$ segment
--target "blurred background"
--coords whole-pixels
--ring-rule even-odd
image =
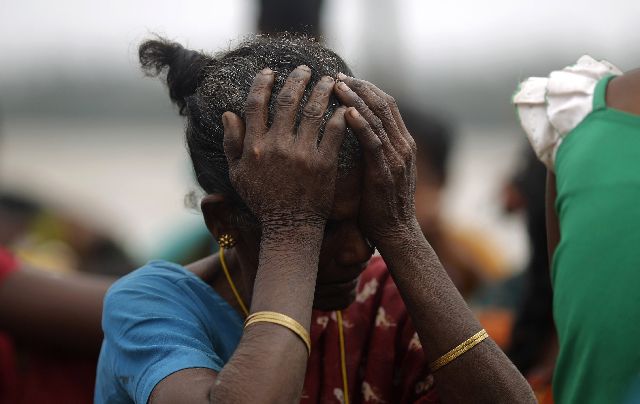
[[[61,210],[115,240],[137,264],[166,248],[176,230],[201,227],[199,214],[184,207],[183,197],[194,187],[183,141],[182,122],[170,104],[160,81],[144,78],[137,64],[137,44],[155,32],[194,48],[212,52],[227,49],[248,33],[257,32],[262,3],[256,0],[167,2],[114,0],[107,2],[68,0],[55,5],[43,0],[3,0],[0,4],[0,39],[3,49],[0,68],[0,182],[2,190],[16,192]],[[314,31],[321,33],[326,43],[344,57],[358,75],[372,81],[415,109],[428,109],[449,122],[457,136],[448,165],[449,171],[442,212],[449,220],[483,232],[491,243],[499,244],[504,265],[510,270],[520,269],[527,260],[528,248],[522,218],[502,215],[502,187],[517,165],[523,139],[509,100],[520,79],[571,64],[583,53],[610,60],[624,70],[639,65],[640,55],[629,48],[640,39],[637,23],[640,12],[640,3],[622,0],[609,1],[606,7],[581,0],[513,2],[497,0],[444,2],[363,0],[303,2],[319,16]],[[287,13],[274,1],[275,19]],[[302,25],[316,17],[292,17]]]
[[[1,0],[0,15],[0,246],[9,247],[21,260],[52,272],[88,272],[119,276],[155,257],[185,263],[214,249],[198,211],[185,204],[185,196],[196,189],[184,142],[183,124],[159,80],[144,78],[137,61],[137,45],[154,33],[210,53],[227,50],[251,33],[290,30],[317,35],[346,60],[357,76],[371,81],[397,98],[405,120],[420,147],[417,208],[422,228],[465,298],[472,304],[486,328],[533,384],[547,390],[555,354],[545,240],[543,196],[545,171],[528,150],[509,99],[521,80],[572,64],[583,54],[610,61],[625,70],[640,66],[640,55],[632,46],[640,42],[640,2],[628,0],[610,0],[607,4],[578,0],[424,2],[419,0],[312,0],[108,1],[69,0],[55,3],[43,0]]]

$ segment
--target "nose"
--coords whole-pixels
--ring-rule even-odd
[[[353,266],[362,264],[368,261],[374,252],[374,248],[367,240],[358,226],[356,222],[343,222],[340,227],[336,239],[336,250],[335,259],[337,264],[341,266]]]

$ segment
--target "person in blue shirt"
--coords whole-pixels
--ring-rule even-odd
[[[149,74],[165,73],[170,96],[186,119],[187,143],[198,182],[207,194],[200,203],[207,227],[220,242],[221,252],[185,267],[156,260],[115,283],[105,298],[103,321],[105,337],[98,366],[95,403],[318,402],[332,400],[344,402],[374,400],[389,393],[366,380],[352,379],[371,356],[394,352],[394,347],[379,345],[354,357],[357,346],[345,353],[344,329],[357,333],[363,313],[356,312],[375,296],[394,296],[394,305],[409,314],[416,333],[409,347],[419,353],[434,374],[421,382],[423,390],[434,383],[442,401],[481,402],[535,402],[526,381],[480,326],[447,275],[421,231],[415,216],[415,145],[392,98],[373,85],[353,77],[342,58],[312,39],[287,35],[252,37],[228,52],[212,56],[160,39],[141,44],[140,61]],[[332,320],[328,317],[311,322],[313,308],[333,312],[340,326],[340,356],[335,356],[327,349],[321,354],[308,330]],[[374,282],[358,286],[376,245],[394,281],[382,286]],[[370,323],[387,332],[401,327],[388,312],[378,310]],[[308,396],[312,388],[337,375],[344,387],[331,389],[332,398],[322,394]],[[330,376],[321,380],[306,364],[315,362],[322,371],[328,369]],[[405,374],[387,382],[389,388],[414,374]],[[369,367],[393,367],[393,363],[368,363]],[[342,319],[342,309],[350,309],[348,318]]]

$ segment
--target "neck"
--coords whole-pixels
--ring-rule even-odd
[[[222,268],[220,260],[219,253],[215,253],[201,260],[188,265],[187,268],[193,272],[209,285],[233,308],[239,313],[243,313],[241,307],[233,293]],[[247,307],[250,307],[253,285],[256,274],[256,266],[251,266],[247,261],[243,254],[239,254],[237,248],[226,249],[224,253],[226,263],[231,277],[238,291],[240,296]]]

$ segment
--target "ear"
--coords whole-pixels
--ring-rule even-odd
[[[204,197],[201,202],[201,208],[207,228],[212,235],[217,239],[224,234],[228,234],[237,240],[240,234],[237,228],[231,224],[230,219],[233,213],[233,210],[228,201],[223,194],[211,194]]]

